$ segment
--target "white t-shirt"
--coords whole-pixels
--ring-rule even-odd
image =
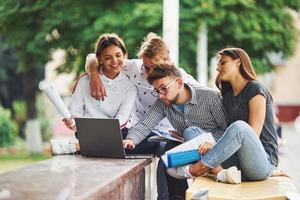
[[[137,98],[134,105],[132,115],[127,126],[129,128],[137,124],[137,122],[145,117],[150,108],[157,99],[157,97],[154,97],[151,93],[154,89],[152,85],[149,84],[147,80],[147,76],[141,59],[133,59],[129,60],[125,60],[124,63],[123,72],[128,76],[130,80],[137,88]],[[188,84],[195,85],[200,85],[192,76],[188,74],[181,68],[179,68],[184,82]],[[169,122],[165,117],[154,129],[168,131],[174,129]]]
[[[88,75],[85,75],[79,79],[74,92],[72,96],[69,108],[71,114],[75,117],[105,118],[119,118],[121,127],[124,127],[128,120],[131,114],[134,103],[136,99],[137,93],[137,89],[135,87],[124,73],[120,72],[120,74],[113,80],[108,78],[104,75],[99,76],[103,83],[106,89],[107,97],[104,98],[104,101],[94,99],[90,94],[90,88],[89,84],[90,80]]]

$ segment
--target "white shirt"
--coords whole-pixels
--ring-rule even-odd
[[[148,83],[146,73],[141,59],[132,59],[130,60],[125,60],[124,63],[123,72],[128,76],[130,80],[137,88],[137,98],[134,105],[132,115],[127,126],[128,127],[134,126],[140,120],[145,118],[146,114],[157,99],[157,97],[155,97],[150,93],[153,91],[154,87]],[[192,76],[188,74],[181,68],[179,68],[184,82],[191,85],[200,85]],[[162,130],[166,131],[174,129],[165,117],[154,129]]]
[[[128,78],[124,73],[120,72],[120,74],[113,80],[106,77],[105,75],[101,75],[100,78],[104,84],[106,89],[107,97],[104,98],[104,101],[94,99],[90,94],[90,88],[89,84],[90,80],[87,74],[79,79],[74,92],[72,96],[69,108],[71,114],[75,117],[105,118],[119,118],[121,127],[123,127],[127,122],[131,114],[134,103],[136,99],[137,93],[136,87],[132,84]]]

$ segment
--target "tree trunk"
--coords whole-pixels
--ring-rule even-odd
[[[38,85],[37,80],[37,76],[36,71],[33,67],[25,71],[25,99],[27,107],[27,119],[35,119],[37,116],[36,101],[37,87]]]
[[[37,118],[36,98],[38,89],[38,75],[37,70],[34,65],[34,63],[28,62],[27,63],[28,67],[27,65],[25,72],[24,70],[25,78],[25,98],[27,110],[27,119],[25,127],[26,142],[27,142],[29,152],[32,153],[41,153],[43,152],[41,134],[41,130],[39,122]]]
[[[207,86],[207,79],[208,81],[207,74],[208,61],[207,54],[207,45],[208,41],[207,36],[207,29],[205,24],[203,23],[202,23],[199,30],[198,34],[197,51],[197,79],[201,86]]]

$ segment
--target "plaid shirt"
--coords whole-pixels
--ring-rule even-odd
[[[147,136],[159,121],[165,117],[167,118],[178,133],[182,135],[183,131],[187,128],[191,126],[195,126],[212,133],[216,141],[222,136],[225,131],[227,127],[227,120],[225,112],[223,105],[222,100],[216,91],[211,90],[203,87],[192,86],[186,84],[185,86],[189,88],[191,92],[191,98],[188,102],[184,104],[184,112],[181,112],[177,105],[173,104],[169,106],[167,106],[161,102],[158,98],[150,109],[145,118],[142,120],[135,126],[130,129],[127,137],[134,140],[135,144],[139,144],[142,140],[146,138]]]

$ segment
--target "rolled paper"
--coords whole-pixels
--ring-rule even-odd
[[[62,99],[58,93],[55,87],[49,82],[45,81],[41,81],[39,84],[39,89],[43,91],[54,105],[56,108],[61,114],[64,118],[71,118],[71,114],[64,103]]]

